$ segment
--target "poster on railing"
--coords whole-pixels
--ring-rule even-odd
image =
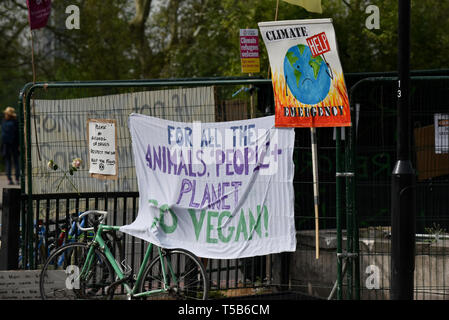
[[[296,235],[294,221],[293,164],[294,128],[274,128],[274,116],[248,120],[213,123],[189,122],[177,122],[134,113],[128,119],[139,190],[139,212],[134,222],[119,229],[123,232],[166,248],[184,248],[201,257],[224,259],[240,258],[296,250]]]
[[[349,101],[341,65],[338,54],[336,38],[331,19],[315,19],[311,20],[300,20],[265,22],[258,23],[260,31],[268,53],[270,63],[275,104],[276,127],[339,127],[351,125]]]
[[[438,154],[449,153],[449,114],[436,113],[434,116],[435,138],[435,153]]]
[[[116,147],[117,134],[116,125],[116,119],[88,119],[87,123],[88,147],[89,147],[88,154],[89,173],[91,177],[102,179],[117,179],[118,171],[118,155]]]

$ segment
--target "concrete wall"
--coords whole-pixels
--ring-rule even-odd
[[[315,244],[314,231],[302,231],[297,233],[297,250],[292,256],[290,262],[290,279],[291,289],[300,292],[313,296],[327,299],[337,278],[336,237],[336,230],[320,230],[320,258],[315,260]],[[360,251],[360,277],[361,299],[372,300],[378,300],[389,299],[390,285],[390,240],[386,237],[387,231],[371,228],[365,230],[361,228],[359,245]],[[449,300],[449,240],[432,241],[417,241],[416,246],[415,271],[415,300]],[[346,276],[343,281],[345,298],[346,291]],[[346,248],[346,238],[343,236],[343,248]]]

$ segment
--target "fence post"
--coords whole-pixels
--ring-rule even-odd
[[[16,188],[3,188],[2,223],[2,233],[0,255],[0,270],[13,270],[18,269],[18,255],[19,251],[20,227],[20,202],[21,190]]]
[[[341,193],[343,181],[342,180],[343,176],[341,175],[342,169],[341,141],[341,128],[335,128],[336,134],[336,221],[337,243],[337,300],[342,300],[342,285],[343,281],[342,268],[342,260],[340,256],[342,253],[342,200]]]
[[[272,263],[273,281],[277,288],[280,292],[289,290],[290,270],[290,261],[291,253],[287,252],[281,252],[283,253],[274,254],[272,255],[273,259]]]
[[[410,0],[399,0],[398,17],[399,28],[398,33],[398,59],[399,75],[397,97],[397,160],[392,174],[391,193],[391,269],[390,281],[391,291],[390,300],[413,300],[414,288],[416,213],[415,194],[416,177],[411,158],[411,144],[412,138],[410,107],[410,17],[411,6]]]

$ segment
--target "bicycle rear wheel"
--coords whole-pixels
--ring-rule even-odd
[[[209,281],[203,264],[194,254],[184,249],[163,250],[163,255],[165,271],[167,278],[168,289],[166,293],[154,294],[146,297],[146,299],[167,300],[173,299],[180,300],[190,299],[197,300],[206,300],[208,296],[208,289]],[[161,260],[159,256],[153,259],[143,274],[143,278],[139,288],[141,292],[147,292],[153,290],[162,289],[164,286],[164,280]]]
[[[89,269],[82,273],[83,267],[85,263],[90,246],[83,243],[70,243],[59,248],[50,255],[41,272],[40,277],[40,291],[42,299],[47,300],[62,300],[85,299],[108,299],[113,297],[107,294],[107,289],[113,281],[114,276],[113,269],[109,262],[103,253],[96,249],[94,251]]]

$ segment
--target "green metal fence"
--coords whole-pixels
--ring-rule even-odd
[[[138,210],[136,202],[137,190],[127,123],[129,112],[138,112],[163,118],[184,121],[197,120],[211,122],[238,120],[269,115],[274,112],[271,80],[250,78],[228,78],[223,79],[193,79],[129,81],[83,82],[61,82],[28,84],[22,91],[19,98],[22,135],[21,141],[22,185],[23,200],[22,204],[23,238],[23,267],[39,268],[38,256],[39,252],[38,226],[37,221],[41,220],[48,230],[67,220],[69,213],[95,208],[112,210],[113,214],[113,223],[126,224],[133,221]],[[281,254],[233,260],[212,260],[207,264],[213,287],[233,295],[233,290],[238,289],[247,294],[262,293],[264,289],[275,290],[295,289],[289,283],[289,270],[292,254]],[[94,181],[88,175],[86,166],[70,178],[78,189],[74,189],[61,170],[52,171],[47,168],[47,162],[52,158],[63,170],[73,156],[79,156],[86,144],[85,129],[87,118],[102,118],[115,119],[120,128],[117,139],[119,152],[123,154],[119,161],[119,179],[115,181]],[[308,169],[311,160],[310,133],[306,130],[297,130],[295,150],[295,219],[299,238],[314,229],[313,197],[308,197],[312,192],[312,178]],[[320,228],[335,228],[335,179],[334,168],[329,168],[321,175],[323,191],[321,198],[322,209],[320,223]],[[332,129],[319,130],[321,161],[333,162],[335,145],[332,135]],[[138,267],[145,244],[139,240],[133,241],[127,238],[128,246],[124,248],[132,266]],[[308,253],[312,247],[307,246],[306,259],[315,260],[314,255]],[[325,263],[320,259],[319,263],[324,267]]]
[[[312,183],[310,133],[307,129],[296,129],[294,160],[295,218],[298,245],[296,252],[231,261],[225,260],[211,261],[208,270],[215,288],[228,291],[244,287],[249,295],[266,288],[295,291],[330,299],[389,299],[390,239],[390,181],[396,154],[396,78],[394,73],[379,74],[352,74],[345,77],[350,92],[353,126],[345,129],[317,128],[320,187],[320,258],[315,260],[313,193]],[[129,110],[164,117],[175,116],[194,90],[192,101],[200,101],[212,96],[214,101],[199,105],[198,119],[204,121],[228,121],[268,115],[274,113],[271,80],[248,78],[217,78],[213,79],[196,79],[88,82],[65,82],[29,84],[22,90],[19,100],[19,113],[23,134],[21,138],[22,172],[22,222],[23,254],[30,263],[35,258],[37,245],[35,220],[64,219],[70,211],[91,208],[110,208],[114,213],[114,223],[128,224],[135,218],[137,189],[135,184],[131,166],[124,165],[120,185],[110,183],[85,184],[92,188],[77,194],[67,182],[62,183],[59,192],[55,191],[62,172],[49,172],[46,168],[49,150],[59,151],[58,162],[63,163],[69,159],[68,150],[80,149],[85,137],[62,134],[64,125],[80,131],[89,117],[117,118],[118,123],[124,124]],[[435,154],[434,113],[448,114],[449,81],[448,70],[412,72],[413,165],[417,170],[417,232],[415,290],[415,299],[447,299],[449,287],[445,278],[449,273],[447,247],[449,224],[449,163],[448,154]],[[121,100],[120,106],[109,104],[107,99],[112,95],[144,95],[143,91],[165,96],[166,105],[145,102],[145,96],[132,100]],[[100,99],[80,113],[80,105],[46,105],[46,110],[40,101],[60,101],[70,99]],[[134,266],[140,263],[139,254],[145,244],[138,242],[126,249]],[[123,153],[127,152],[128,137],[125,129],[118,138]],[[87,173],[85,169],[79,172],[77,185],[82,186]],[[36,262],[23,265],[36,269]],[[123,199],[117,192],[128,192]],[[194,115],[195,111],[191,110],[183,115]]]
[[[360,271],[361,281],[360,294],[362,299],[389,299],[390,289],[391,221],[390,212],[391,190],[390,192],[391,175],[396,158],[397,121],[396,100],[397,77],[372,77],[361,80],[351,88],[351,102],[358,109],[357,144],[356,196],[357,214],[360,236]],[[449,210],[449,158],[447,153],[438,154],[435,144],[435,114],[449,114],[449,77],[424,75],[411,77],[411,94],[412,152],[412,162],[417,174],[416,199],[416,210],[417,214],[416,227],[415,280],[415,299],[449,299],[449,294],[446,277],[449,273],[448,264],[447,238]]]

